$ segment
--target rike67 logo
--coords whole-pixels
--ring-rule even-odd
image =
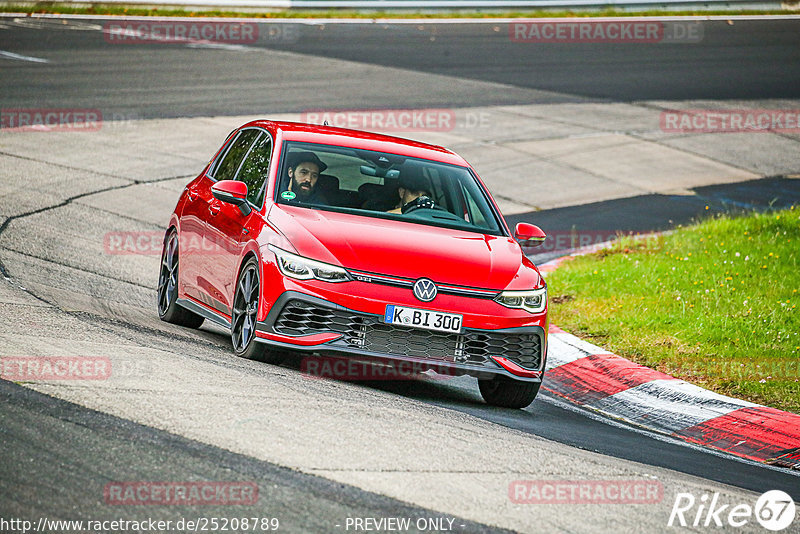
[[[732,527],[741,528],[751,523],[754,518],[764,528],[770,531],[781,531],[789,527],[794,522],[796,511],[796,506],[791,496],[781,490],[771,490],[761,495],[753,505],[746,503],[733,504],[720,502],[720,494],[716,492],[712,495],[704,494],[698,499],[691,493],[678,493],[668,521],[668,527],[706,527],[727,528]]]

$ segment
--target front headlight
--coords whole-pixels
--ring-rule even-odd
[[[301,280],[315,279],[328,282],[343,282],[352,280],[349,274],[344,268],[309,259],[286,251],[269,244],[269,248],[275,255],[279,269],[283,274],[289,277]]]
[[[523,309],[532,313],[539,313],[545,310],[547,299],[547,289],[544,287],[540,289],[525,291],[505,291],[498,295],[495,299],[498,303],[509,308],[518,309]]]

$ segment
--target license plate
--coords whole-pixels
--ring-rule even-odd
[[[449,333],[461,333],[462,315],[446,313],[393,305],[387,305],[384,321],[387,324],[391,324],[418,328]]]

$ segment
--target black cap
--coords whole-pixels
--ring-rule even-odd
[[[288,167],[294,168],[301,163],[308,162],[316,164],[319,168],[319,172],[321,173],[328,167],[325,163],[321,161],[315,153],[308,151],[304,151],[300,152],[293,152],[288,155]]]
[[[429,180],[424,175],[421,166],[406,163],[401,170],[398,186],[410,191],[431,193],[431,188]]]

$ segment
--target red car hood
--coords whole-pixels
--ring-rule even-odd
[[[508,288],[519,289],[530,289],[542,283],[534,265],[524,257],[518,244],[508,237],[494,236],[418,224],[282,205],[274,205],[269,214],[269,219],[288,239],[299,255],[351,269],[412,279],[427,277],[438,283],[499,290]]]

